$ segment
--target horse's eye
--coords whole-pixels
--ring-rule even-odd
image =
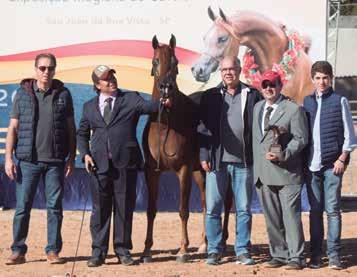
[[[228,40],[228,36],[223,36],[218,38],[218,43],[224,43]]]
[[[169,90],[170,88],[170,91],[173,87],[172,84],[168,84],[167,86]]]
[[[160,89],[164,89],[166,87],[162,84],[160,84]]]

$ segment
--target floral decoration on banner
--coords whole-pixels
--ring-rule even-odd
[[[300,55],[300,51],[304,49],[304,41],[297,32],[286,32],[288,40],[288,49],[284,53],[281,60],[279,64],[273,63],[272,70],[277,72],[280,76],[283,83],[284,84],[290,80],[293,74],[295,66]],[[261,78],[261,73],[258,69],[259,65],[255,63],[254,57],[251,50],[248,50],[243,57],[243,65],[242,72],[244,76],[248,83],[257,88],[260,88]]]

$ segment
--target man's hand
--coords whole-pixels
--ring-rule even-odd
[[[335,161],[334,164],[333,172],[335,175],[339,175],[343,174],[346,168],[345,164],[340,160],[339,159]]]
[[[12,159],[7,159],[5,162],[5,170],[6,174],[11,180],[15,180],[16,178],[17,173],[16,166],[13,161]]]
[[[266,159],[270,161],[279,161],[279,157],[277,155],[272,152],[267,152],[266,155]]]
[[[210,172],[211,170],[211,166],[210,162],[204,161],[202,161],[201,164],[201,166],[205,172]]]
[[[68,159],[65,165],[65,177],[66,177],[70,176],[73,172],[74,168],[74,159],[70,159],[72,158]]]
[[[84,158],[86,171],[89,173],[93,172],[93,169],[95,169],[95,164],[91,156],[87,154]]]

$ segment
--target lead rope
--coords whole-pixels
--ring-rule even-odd
[[[161,120],[161,115],[164,108],[164,105],[163,105],[160,100],[158,115],[158,126],[157,131],[158,139],[157,156],[157,166],[155,170],[156,171],[160,171],[160,156],[161,138],[160,130]]]

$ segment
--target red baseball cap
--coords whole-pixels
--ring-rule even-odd
[[[268,81],[275,84],[277,81],[281,84],[282,83],[280,75],[275,71],[269,70],[267,71],[266,71],[262,74],[261,83],[261,85],[264,81]]]

